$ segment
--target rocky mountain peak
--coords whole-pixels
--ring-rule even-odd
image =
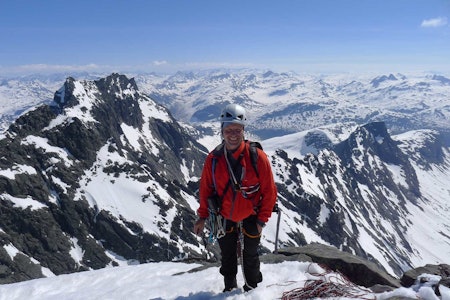
[[[386,185],[390,182],[389,186],[395,189],[396,184],[394,181],[392,172],[386,167],[391,165],[400,167],[406,180],[408,192],[412,197],[413,203],[420,195],[417,177],[413,167],[407,155],[401,149],[398,142],[393,140],[388,132],[384,122],[375,122],[358,127],[348,138],[348,139],[336,145],[334,150],[344,163],[353,167],[353,169],[358,177],[365,181],[371,177],[378,181],[381,177]],[[399,198],[404,199],[400,192]],[[379,161],[380,161],[388,166],[383,166]]]
[[[433,75],[432,75],[431,79],[434,80],[441,82],[444,85],[450,85],[450,79],[446,77],[441,75],[435,75],[437,74]]]
[[[198,242],[189,235],[181,234],[181,230],[191,226],[194,213],[186,201],[193,201],[193,190],[189,190],[189,182],[199,174],[206,150],[191,137],[189,133],[175,121],[167,110],[139,92],[134,81],[122,75],[114,74],[103,79],[92,81],[79,81],[69,77],[55,94],[54,103],[50,105],[44,104],[23,115],[11,125],[5,137],[0,140],[0,209],[2,216],[0,223],[0,245],[12,247],[22,255],[11,257],[0,250],[0,259],[3,267],[0,271],[0,282],[12,282],[44,276],[42,272],[57,274],[93,268],[102,268],[110,264],[116,264],[114,255],[128,260],[149,261],[172,259],[180,255],[183,243],[192,243],[198,246]],[[80,259],[73,256],[74,248],[84,253]],[[167,252],[161,253],[161,247]]]
[[[389,163],[397,164],[398,165],[407,162],[407,158],[400,149],[397,142],[392,139],[388,132],[384,122],[374,122],[358,127],[349,137],[347,140],[337,145],[335,149],[338,154],[349,159],[354,159],[356,154],[362,150],[365,151],[369,151]]]
[[[371,82],[372,86],[376,88],[379,87],[380,84],[387,81],[397,81],[398,79],[392,74],[388,75],[390,76],[384,75],[374,78]]]

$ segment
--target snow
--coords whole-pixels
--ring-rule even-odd
[[[25,198],[14,197],[8,194],[4,193],[5,194],[0,194],[0,199],[3,200],[8,200],[12,202],[13,202],[14,206],[24,209],[30,208],[32,210],[36,210],[44,208],[47,208],[47,206],[29,196]]]
[[[160,232],[158,224],[166,222],[159,213],[159,207],[157,203],[158,200],[154,198],[153,194],[149,194],[148,189],[149,187],[155,191],[162,199],[170,199],[166,190],[157,183],[152,181],[146,182],[132,181],[127,179],[126,175],[120,174],[116,177],[109,176],[101,172],[98,176],[94,176],[88,171],[85,177],[80,181],[80,185],[84,188],[78,192],[77,200],[84,193],[92,207],[96,207],[100,210],[104,209],[117,218],[118,222],[123,218],[127,220],[133,220],[142,226],[145,231],[152,232]],[[166,212],[169,217],[175,216],[174,208],[171,208]],[[161,232],[162,236],[169,238],[166,234]]]
[[[373,238],[365,228],[359,227],[359,241],[361,245],[364,245],[364,250],[371,254],[378,261],[383,263],[382,265],[388,273],[393,274],[394,274],[394,272],[391,267],[388,263],[384,263],[385,260],[382,251],[382,249],[379,249],[375,243]]]
[[[408,185],[406,181],[403,169],[399,166],[391,164],[386,164],[386,166],[389,170],[393,176],[392,177],[393,179],[397,185],[401,185],[405,187],[408,187]]]
[[[63,149],[59,147],[53,146],[50,145],[48,139],[36,136],[32,136],[30,135],[23,139],[24,140],[20,143],[23,145],[34,145],[38,149],[42,149],[47,153],[54,153],[58,155],[60,161],[64,162],[68,168],[69,167],[73,165],[72,161],[69,159],[70,155],[66,149]]]
[[[74,237],[72,237],[71,240],[72,244],[72,248],[70,251],[70,253],[75,262],[81,263],[80,262],[82,261],[84,253],[84,250],[80,247],[78,243],[78,239]]]
[[[320,224],[324,224],[327,218],[329,217],[330,211],[323,202],[321,205],[321,209],[319,215],[319,220]]]
[[[307,132],[300,132],[291,134],[281,137],[275,137],[264,141],[263,148],[268,150],[275,149],[282,149],[291,156],[295,156],[304,155],[308,153],[312,153],[316,152],[314,148],[310,147],[304,147],[304,139]]]
[[[9,255],[11,259],[15,259],[14,258],[20,251],[12,244],[7,244],[9,245],[5,245],[4,248]]]
[[[51,178],[53,182],[54,183],[60,186],[64,192],[65,193],[67,193],[67,190],[70,186],[62,181],[61,179],[52,175]]]
[[[264,279],[255,290],[244,292],[241,288],[245,282],[239,267],[237,278],[239,288],[227,293],[222,293],[223,285],[223,277],[219,274],[219,270],[216,266],[193,272],[189,272],[201,266],[196,264],[169,262],[150,263],[137,265],[123,266],[63,275],[9,284],[0,285],[0,300],[13,300],[17,299],[38,300],[70,300],[135,299],[179,299],[201,300],[206,299],[228,300],[235,299],[280,299],[285,292],[291,291],[304,287],[307,280],[315,280],[319,279],[338,284],[345,283],[345,279],[338,273],[327,271],[315,263],[291,261],[275,264],[260,264]],[[379,299],[387,299],[394,296],[403,296],[418,299],[419,294],[424,300],[439,299],[434,295],[429,283],[421,286],[417,285],[410,288],[398,288],[393,291],[375,294],[363,287],[354,286],[363,296]],[[450,296],[449,289],[441,288],[442,298]],[[430,283],[435,283],[440,277],[434,275],[430,279]],[[351,299],[343,297],[341,299]]]
[[[120,126],[129,144],[137,151],[142,151],[142,147],[140,143],[141,137],[138,130],[135,128],[126,124],[122,123]]]
[[[302,178],[303,184],[304,182],[303,187],[305,188],[305,192],[309,193],[309,194],[318,196],[319,197],[324,198],[324,193],[321,187],[320,179],[318,178],[313,174],[305,168],[302,168],[298,171],[300,171],[300,177]]]
[[[14,180],[16,175],[21,174],[25,174],[32,175],[37,174],[37,173],[36,169],[30,166],[24,165],[14,164],[14,166],[10,169],[6,169],[0,170],[0,175],[9,179]]]
[[[146,97],[142,97],[145,99],[140,102],[140,106],[141,106],[144,119],[145,120],[147,120],[151,118],[158,119],[164,122],[172,122],[172,120],[167,111],[162,107],[158,105],[153,101]]]
[[[313,133],[322,135],[330,140],[333,145],[348,138],[351,132],[355,131],[356,125],[352,123],[347,124],[335,124],[319,127],[312,130],[307,130],[285,135],[280,137],[275,137],[262,141],[263,148],[268,152],[272,152],[278,149],[282,149],[291,157],[295,157],[299,158],[309,153],[317,155],[318,151],[314,146],[308,146],[305,142],[306,135],[309,133]]]

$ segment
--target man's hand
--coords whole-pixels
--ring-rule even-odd
[[[206,219],[203,219],[201,218],[195,222],[193,231],[194,231],[195,234],[200,236],[204,230],[205,224]]]
[[[258,233],[261,234],[263,228],[260,224],[256,224],[257,226]]]

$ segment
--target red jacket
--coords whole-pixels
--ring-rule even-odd
[[[240,185],[244,191],[248,188],[260,184],[259,191],[250,195],[247,195],[239,190],[235,192],[231,183],[227,189],[226,187],[230,178],[228,170],[227,164],[223,150],[219,152],[215,150],[209,153],[204,164],[200,184],[200,206],[197,212],[200,218],[206,218],[209,216],[208,205],[208,198],[215,193],[214,181],[216,185],[217,193],[222,199],[222,204],[220,212],[224,218],[237,222],[241,221],[251,215],[256,214],[259,221],[265,224],[270,217],[276,201],[277,193],[269,160],[265,152],[257,147],[258,155],[257,165],[259,176],[258,177],[252,165],[250,155],[248,142],[242,142],[240,146],[233,154],[233,158],[238,159],[241,153],[245,154],[240,161],[244,169],[244,176]],[[212,172],[213,159],[216,159],[214,179]],[[223,195],[226,188],[226,193],[223,197]]]

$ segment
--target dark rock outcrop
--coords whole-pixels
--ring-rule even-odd
[[[399,281],[391,276],[372,262],[346,252],[341,251],[334,247],[316,243],[312,243],[302,247],[292,247],[284,248],[279,250],[279,255],[292,256],[305,255],[311,259],[314,262],[327,267],[334,271],[338,271],[344,275],[355,284],[367,287],[371,287],[375,285],[387,285],[393,287],[400,287]]]
[[[427,265],[420,267],[412,269],[404,273],[400,280],[401,286],[409,287],[416,283],[418,276],[422,274],[429,274],[441,276],[442,279],[447,283],[450,276],[450,265],[446,264],[441,264],[437,265],[427,264]]]

